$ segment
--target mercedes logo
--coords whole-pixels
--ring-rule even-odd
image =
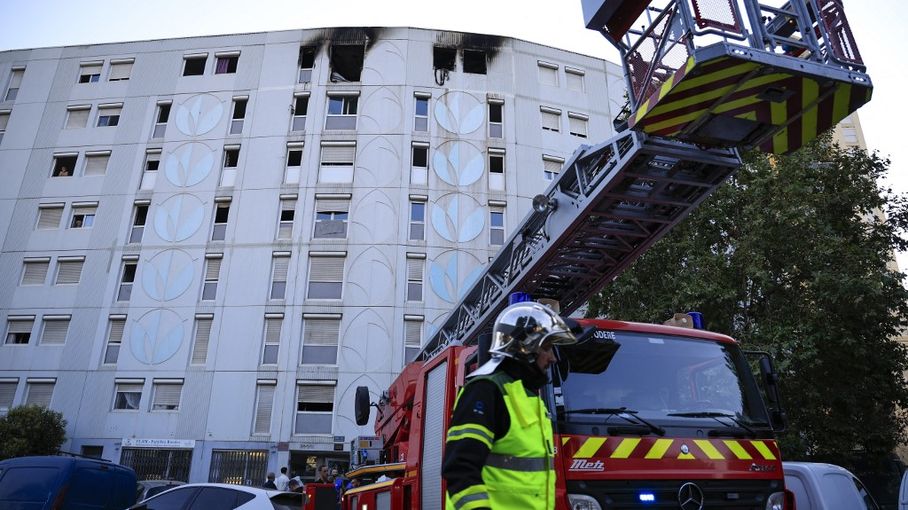
[[[681,510],[702,510],[704,503],[704,496],[703,492],[695,483],[687,482],[682,485],[678,493],[678,499]]]

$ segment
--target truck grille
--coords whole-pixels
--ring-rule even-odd
[[[567,481],[568,493],[588,495],[597,499],[603,510],[648,509],[680,509],[678,492],[685,483],[692,482],[703,492],[703,510],[764,510],[766,501],[770,494],[783,490],[782,480],[629,480],[627,481]],[[655,497],[653,502],[643,502],[640,498],[640,494],[651,494]]]

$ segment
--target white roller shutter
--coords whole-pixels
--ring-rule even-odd
[[[42,382],[40,383],[29,383],[25,405],[36,405],[44,407],[48,407],[51,401],[54,388],[54,383],[52,382],[46,383]]]
[[[280,340],[283,318],[265,318],[265,342],[271,344],[276,344],[280,343]]]
[[[4,131],[7,127],[10,114],[11,113],[7,111],[5,112],[0,112],[0,131]]]
[[[560,131],[560,114],[552,111],[545,110],[541,110],[542,126],[543,129],[553,131]]]
[[[340,320],[332,319],[305,319],[304,345],[337,345],[339,337]]]
[[[423,322],[410,320],[404,321],[405,331],[405,342],[406,346],[419,347],[421,344],[421,333]]]
[[[275,389],[275,385],[267,385],[261,384],[257,386],[257,399],[253,433],[258,434],[268,434],[270,431],[270,425],[273,407]]]
[[[84,174],[87,176],[100,175],[105,175],[110,157],[110,153],[105,153],[103,154],[86,154],[86,165]]]
[[[39,215],[37,229],[55,229],[59,228],[60,222],[64,211],[63,207],[41,207],[39,210]]]
[[[423,279],[423,275],[424,259],[418,258],[407,258],[407,279],[411,281],[420,281]]]
[[[321,163],[331,165],[353,165],[355,154],[356,145],[322,145],[321,150]]]
[[[310,269],[310,281],[319,282],[342,282],[345,257],[312,257]]]
[[[130,76],[133,65],[132,61],[111,62],[111,63],[109,81],[113,81],[128,80]]]
[[[207,355],[211,328],[213,320],[209,318],[196,318],[196,330],[191,361],[192,364],[205,364],[207,360]]]
[[[182,388],[182,383],[154,383],[154,393],[152,406],[153,410],[178,410],[180,404]]]
[[[348,213],[349,211],[350,199],[325,199],[317,198],[316,203],[316,212],[320,213],[331,212],[335,212]]]
[[[290,257],[281,255],[282,256],[275,255],[273,258],[273,270],[272,272],[273,276],[272,280],[277,281],[286,282],[289,268]]]
[[[0,383],[0,408],[5,410],[11,408],[13,404],[16,391],[18,385],[18,381],[4,381]]]
[[[83,264],[83,261],[60,261],[58,264],[58,270],[55,284],[75,284],[79,283]]]
[[[421,457],[422,486],[421,491],[421,509],[426,510],[442,510],[443,504],[441,473],[442,450],[445,436],[445,383],[447,368],[447,360],[438,365],[428,373],[425,387],[424,410],[423,450]]]
[[[219,278],[219,274],[221,266],[222,261],[222,257],[206,257],[206,261],[205,270],[206,268],[205,277],[205,281],[217,281]]]
[[[22,285],[40,285],[44,284],[49,267],[49,261],[26,261],[24,264],[24,270],[22,280]]]
[[[44,324],[44,328],[41,340],[41,344],[64,344],[67,334],[70,322],[69,318],[59,319],[49,320],[45,319]]]
[[[321,385],[298,385],[298,403],[334,403],[335,386]]]
[[[10,334],[31,333],[34,323],[34,319],[23,320],[19,320],[9,319],[8,326],[8,331]]]
[[[69,109],[65,127],[68,128],[81,128],[86,126],[90,113],[90,108],[75,108],[73,109]]]

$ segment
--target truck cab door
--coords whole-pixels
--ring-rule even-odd
[[[903,474],[900,485],[899,494],[898,510],[908,510],[908,469]]]

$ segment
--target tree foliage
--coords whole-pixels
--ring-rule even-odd
[[[35,455],[47,455],[56,454],[65,439],[65,430],[66,422],[61,413],[38,406],[20,406],[9,410],[8,414],[0,419],[0,460],[15,457]]]
[[[591,302],[588,315],[628,320],[660,323],[677,311],[703,311],[707,328],[736,337],[745,349],[770,350],[781,373],[783,396],[791,425],[780,439],[785,458],[825,460],[848,466],[855,458],[884,457],[906,439],[908,388],[902,374],[908,369],[905,347],[893,339],[908,324],[908,292],[903,285],[904,276],[892,266],[893,251],[907,248],[905,234],[908,218],[906,199],[879,185],[890,161],[862,151],[842,149],[825,137],[789,156],[775,157],[751,153],[735,176]]]

